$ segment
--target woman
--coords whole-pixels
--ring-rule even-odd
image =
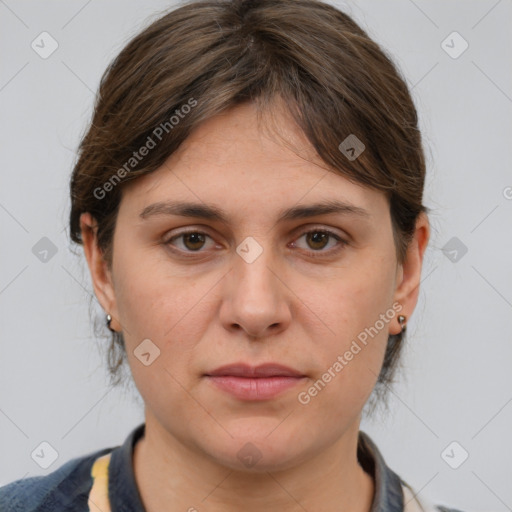
[[[453,510],[418,499],[408,484],[388,467],[375,444],[359,427],[363,406],[383,403],[402,349],[404,330],[417,302],[423,257],[429,238],[429,222],[422,202],[425,166],[416,110],[403,79],[388,57],[351,18],[330,5],[311,0],[209,1],[188,3],[155,21],[124,48],[103,76],[93,118],[82,142],[70,185],[71,198],[70,231],[73,241],[83,245],[95,292],[112,333],[110,366],[114,379],[126,359],[145,404],[145,422],[134,429],[123,445],[71,460],[47,476],[18,480],[0,490],[1,510],[179,511],[186,510],[374,511]]]

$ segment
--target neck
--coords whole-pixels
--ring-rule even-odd
[[[357,440],[359,424],[349,431],[325,452],[286,470],[255,472],[237,471],[219,464],[191,447],[185,446],[161,427],[151,415],[146,414],[145,434],[134,446],[133,464],[136,482],[147,512],[169,512],[201,510],[207,508],[209,512],[234,512],[242,509],[248,512],[264,511],[295,512],[307,510],[366,512],[370,511],[375,490],[372,477],[362,469],[357,460]]]

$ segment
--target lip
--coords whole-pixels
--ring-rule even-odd
[[[253,366],[242,363],[236,363],[220,367],[204,375],[217,388],[232,395],[238,399],[259,401],[273,398],[301,382],[307,376],[300,372],[289,367],[276,363],[268,363],[257,366]]]
[[[252,377],[257,378],[283,376],[286,377],[305,377],[305,375],[295,369],[276,363],[267,363],[256,366],[252,366],[245,363],[234,363],[222,366],[206,374],[208,376],[221,376]]]

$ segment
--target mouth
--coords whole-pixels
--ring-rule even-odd
[[[235,397],[242,400],[262,401],[271,399],[283,393],[293,387],[304,381],[308,376],[294,369],[275,363],[268,363],[254,367],[243,363],[234,364],[223,366],[205,374],[204,377],[218,389]]]

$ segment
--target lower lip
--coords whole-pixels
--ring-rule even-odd
[[[230,376],[206,376],[210,381],[220,389],[231,394],[239,399],[248,400],[265,400],[270,399],[287,390],[295,386],[305,378],[303,377],[294,377],[282,376],[253,378],[249,378]]]

